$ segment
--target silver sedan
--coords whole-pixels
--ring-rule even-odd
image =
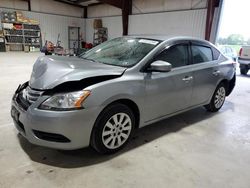
[[[197,107],[204,106],[208,111],[215,112],[222,107],[226,97],[232,92],[235,84],[235,63],[227,58],[213,45],[207,41],[186,37],[178,37],[172,38],[160,36],[127,36],[113,39],[102,44],[77,57],[44,56],[39,58],[34,65],[32,74],[29,81],[19,86],[13,97],[11,113],[15,126],[24,137],[31,143],[47,147],[68,150],[86,147],[90,145],[100,153],[112,153],[124,147],[131,137],[135,129],[142,127]]]

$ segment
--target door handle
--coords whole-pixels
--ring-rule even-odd
[[[215,76],[218,76],[220,73],[221,72],[217,70],[213,72],[214,77]]]
[[[182,80],[186,82],[190,81],[194,78],[191,76],[185,76]]]

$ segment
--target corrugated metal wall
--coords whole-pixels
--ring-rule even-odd
[[[176,11],[171,12],[155,13],[145,14],[131,15],[129,19],[129,35],[138,34],[152,34],[175,35],[183,35],[196,37],[204,39],[205,35],[206,11],[206,9],[197,9],[199,10]],[[109,39],[111,39],[118,36],[122,36],[122,16],[115,16],[113,17],[102,17],[103,22],[103,26],[108,28],[108,35]],[[94,34],[93,25],[93,18],[89,19],[86,19],[86,42],[93,42],[93,32]]]
[[[68,28],[69,26],[80,27],[80,32],[82,35],[84,39],[85,35],[85,20],[81,18],[70,17],[66,16],[61,16],[48,14],[38,13],[26,11],[22,11],[24,15],[28,17],[29,18],[35,19],[39,21],[41,29],[43,42],[44,42],[44,38],[53,42],[54,43],[56,43],[57,37],[59,33],[60,35],[61,45],[66,48],[68,48]],[[12,10],[10,9],[4,9],[0,8],[0,11],[7,10]]]
[[[177,35],[184,35],[196,37],[200,38],[204,38],[205,34],[206,13],[206,9],[199,10],[177,11],[170,12],[150,14],[131,15],[129,25],[129,34],[152,34]]]
[[[163,12],[181,10],[191,10],[205,8],[207,7],[207,0],[133,0],[132,3],[132,14],[139,14],[150,13]],[[92,6],[88,7],[88,17],[91,18],[97,17],[114,16],[119,16],[122,14],[121,9],[115,7],[110,5],[104,4],[102,5]]]
[[[104,17],[102,18],[103,26],[108,28],[108,39],[110,39],[121,36],[122,34],[122,17],[120,16],[115,16],[113,17]],[[93,35],[94,31],[93,24],[94,19],[86,19],[86,41],[92,43],[93,41]]]

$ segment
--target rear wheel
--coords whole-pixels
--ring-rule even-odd
[[[223,106],[226,96],[226,89],[225,84],[221,83],[217,86],[217,87],[209,104],[205,106],[206,109],[211,112],[216,112]]]
[[[241,68],[240,66],[240,70],[241,74],[246,75],[248,71],[248,68],[246,66],[242,66]]]
[[[133,113],[130,108],[125,105],[121,104],[113,104],[105,109],[98,117],[94,127],[91,140],[91,144],[94,149],[100,153],[113,153],[123,148],[129,140],[134,130],[135,124],[135,118]]]

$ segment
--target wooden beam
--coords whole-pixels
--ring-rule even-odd
[[[78,0],[74,2],[78,4],[80,3],[90,1],[88,0]]]
[[[118,8],[121,8],[122,10],[122,1],[124,0],[99,0],[100,2],[108,4],[114,6]]]
[[[88,7],[100,5],[104,4],[102,3],[91,3],[93,4],[89,4]]]
[[[213,21],[214,16],[215,8],[218,4],[218,1],[220,0],[208,0],[207,12],[206,23],[205,38],[205,39],[209,41],[210,39],[212,27]]]
[[[88,18],[88,7],[86,5],[84,8],[84,17],[83,15],[84,18]]]
[[[79,5],[70,1],[64,0],[54,0],[54,1],[66,4],[77,7],[81,8],[85,8],[83,7],[85,6]]]
[[[128,35],[128,30],[129,18],[129,14],[131,14],[132,5],[131,0],[122,0],[122,14],[123,30],[123,35]]]
[[[31,1],[29,0],[27,1],[28,5],[28,11],[31,11]]]
[[[123,31],[123,35],[128,35],[129,16],[131,13],[132,15],[132,0],[98,0],[102,3],[105,3],[116,7],[121,9],[122,11],[122,15]]]

